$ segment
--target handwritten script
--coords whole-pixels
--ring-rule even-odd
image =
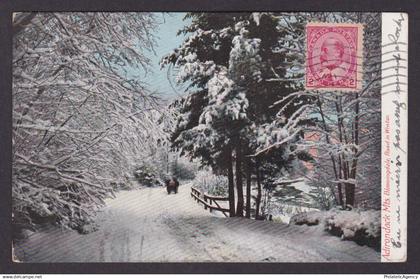
[[[387,35],[388,42],[391,47],[392,54],[391,61],[392,66],[393,94],[388,98],[386,103],[387,107],[385,113],[383,134],[384,178],[382,190],[383,194],[382,203],[382,228],[383,232],[382,255],[385,259],[389,259],[391,252],[402,247],[402,207],[405,201],[401,199],[402,188],[404,176],[403,171],[406,167],[406,163],[405,137],[404,130],[406,118],[407,104],[404,97],[406,93],[404,89],[406,76],[402,73],[406,59],[402,59],[406,53],[406,45],[405,38],[402,37],[403,28],[407,28],[406,19],[404,14],[400,14],[392,19],[392,27]]]

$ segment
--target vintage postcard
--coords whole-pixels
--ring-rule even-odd
[[[175,12],[14,12],[13,17],[13,92],[12,165],[13,261],[34,263],[77,262],[222,262],[405,262],[407,258],[407,133],[408,14],[402,13],[346,12]]]

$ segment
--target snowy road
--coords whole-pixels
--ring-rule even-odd
[[[380,257],[379,253],[368,247],[362,247],[350,241],[342,241],[338,238],[321,232],[317,227],[291,226],[276,223],[251,220],[243,218],[220,218],[206,211],[189,196],[190,190],[189,185],[182,185],[177,195],[167,195],[163,188],[144,188],[139,190],[119,192],[117,198],[107,201],[107,205],[97,218],[98,230],[85,236],[75,232],[58,229],[50,229],[31,234],[27,240],[17,244],[16,251],[18,257],[24,262],[160,262],[164,261],[177,262],[201,262],[205,261],[228,262],[262,262],[266,261],[279,262],[366,261],[379,261]]]

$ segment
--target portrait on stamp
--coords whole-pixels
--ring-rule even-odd
[[[361,85],[362,59],[362,26],[357,24],[339,24],[317,23],[309,23],[306,28],[307,44],[306,88],[311,89],[326,89],[349,90],[355,90],[360,89]]]

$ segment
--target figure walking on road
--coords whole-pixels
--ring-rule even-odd
[[[177,194],[179,185],[179,183],[176,177],[172,177],[172,178],[166,181],[166,187],[168,194],[169,195],[172,191],[176,194]]]

